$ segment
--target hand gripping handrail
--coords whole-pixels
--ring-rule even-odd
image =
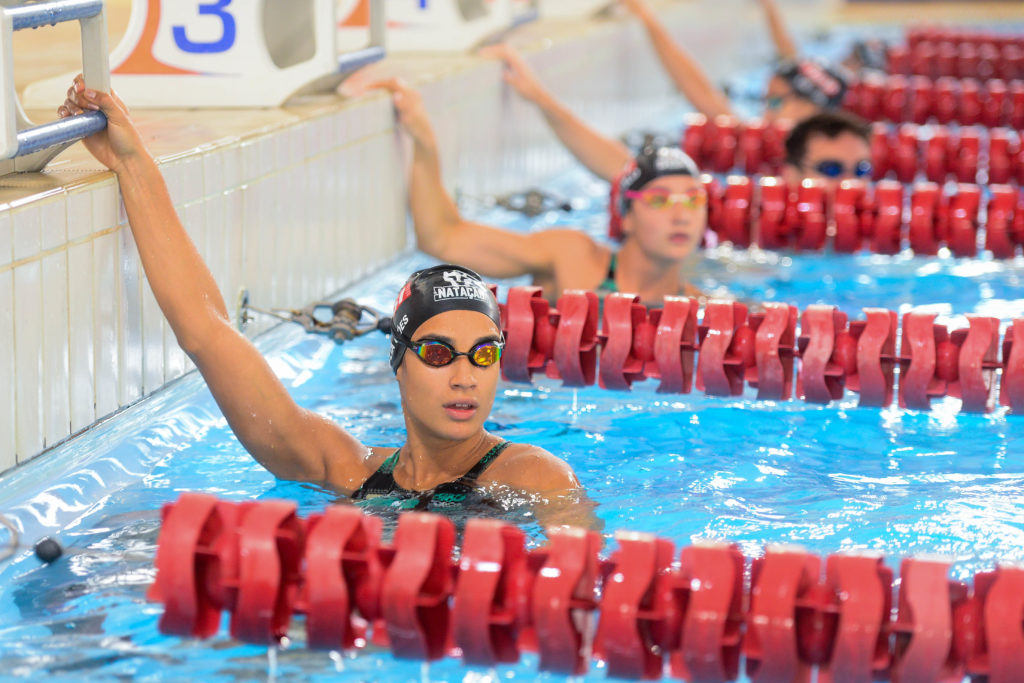
[[[521,529],[497,519],[468,519],[458,560],[453,557],[454,523],[446,517],[424,513],[402,513],[391,545],[381,542],[381,521],[345,504],[303,520],[292,501],[228,503],[206,494],[186,493],[164,508],[155,562],[157,575],[147,597],[165,606],[158,628],[165,634],[204,638],[217,634],[222,610],[231,613],[231,636],[246,642],[265,645],[279,643],[292,616],[304,614],[309,648],[355,650],[370,642],[389,648],[397,658],[430,660],[452,655],[475,667],[518,662],[522,651],[536,651],[540,670],[582,675],[592,657],[605,660],[608,675],[630,680],[658,680],[665,674],[688,681],[736,681],[742,668],[753,683],[805,682],[817,670],[818,681],[960,681],[966,676],[994,683],[1018,683],[1024,662],[1024,568],[1010,562],[974,575],[971,585],[950,578],[951,561],[937,557],[903,559],[897,581],[879,553],[839,552],[823,559],[795,546],[767,546],[760,558],[746,559],[735,544],[703,540],[677,551],[672,542],[649,534],[617,532],[617,550],[603,559],[598,532],[564,527],[550,529],[548,546],[527,551]]]
[[[80,22],[83,60],[83,74],[88,87],[106,92],[110,88],[105,11],[103,0],[53,0],[0,8],[0,40],[3,46],[0,67],[0,96],[4,97],[0,111],[0,158],[10,160],[0,165],[2,171],[38,171],[65,147],[77,140],[102,130],[106,125],[106,118],[101,112],[88,112],[80,116],[33,126],[22,109],[14,88],[12,43],[14,31],[73,21]]]

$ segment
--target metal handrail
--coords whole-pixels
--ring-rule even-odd
[[[104,0],[52,0],[50,1],[12,7],[5,9],[6,14],[11,17],[14,31],[32,28],[38,28],[68,21],[77,21],[98,15],[104,11]]]
[[[4,52],[0,56],[0,95],[3,99],[0,114],[0,159],[12,160],[19,157],[16,163],[10,161],[2,162],[0,173],[15,170],[38,171],[62,149],[75,141],[104,129],[107,119],[101,112],[91,112],[34,126],[25,116],[14,89],[12,39],[13,31],[38,28],[71,21],[80,22],[84,76],[87,86],[94,90],[109,91],[110,85],[105,9],[103,0],[50,0],[12,6],[0,7],[0,44]]]

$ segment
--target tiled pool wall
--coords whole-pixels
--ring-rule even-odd
[[[0,207],[0,473],[26,461],[187,373],[192,366],[176,343],[146,283],[112,175],[107,172],[18,197]],[[289,123],[162,156],[159,161],[176,208],[214,274],[230,310],[236,315],[240,289],[247,288],[254,306],[299,307],[365,276],[409,247],[403,182],[406,152],[396,136],[390,102],[381,94],[358,99],[320,98],[310,112]],[[570,163],[536,112],[502,84],[498,65],[469,56],[404,56],[375,67],[383,73],[403,73],[420,86],[440,139],[447,187],[474,196],[525,188],[557,172]],[[623,132],[679,103],[636,22],[603,19],[577,23],[541,23],[526,27],[517,38],[548,86],[574,110],[606,132]],[[753,2],[701,3],[698,22],[689,4],[671,7],[664,15],[676,33],[718,80],[772,51]],[[167,125],[205,126],[204,112],[167,112]],[[810,5],[797,21],[808,22],[815,12]],[[251,327],[253,335],[266,327],[265,321]],[[19,179],[8,177],[3,186],[17,186]]]

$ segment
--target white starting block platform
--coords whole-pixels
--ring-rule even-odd
[[[502,36],[512,28],[537,17],[536,0],[388,0],[387,18],[388,22],[387,40],[389,52],[464,52]]]
[[[126,35],[111,56],[111,86],[132,107],[192,108],[273,107],[298,94],[332,89],[353,69],[384,57],[384,5],[394,0],[346,0],[340,8],[335,0],[134,0]],[[31,84],[22,96],[27,107],[50,107],[63,99],[70,77],[64,76]],[[337,24],[347,22],[352,14],[361,19],[358,31],[347,36],[345,55],[339,55]]]
[[[546,18],[571,19],[584,19],[592,17],[615,4],[615,0],[539,0],[539,8],[541,17]]]

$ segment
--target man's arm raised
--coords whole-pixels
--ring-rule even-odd
[[[336,424],[298,406],[257,349],[233,327],[216,282],[181,223],[157,165],[144,146],[124,104],[113,94],[87,90],[80,75],[68,91],[67,99],[57,112],[63,118],[89,110],[100,110],[107,116],[108,128],[85,139],[84,144],[99,161],[116,174],[131,229],[149,284],[179,343],[200,370],[230,426],[248,452],[275,476],[285,479],[325,483],[346,492],[356,489],[369,473],[362,462],[366,449]]]
[[[613,138],[603,135],[591,127],[560,102],[542,85],[534,72],[519,53],[510,46],[503,44],[489,47],[480,51],[480,56],[502,60],[506,68],[504,78],[522,97],[537,106],[554,134],[578,161],[598,177],[610,182],[619,174],[632,158],[630,151],[623,143]]]
[[[709,119],[719,115],[735,115],[725,94],[717,88],[694,58],[680,45],[674,39],[645,0],[618,0],[626,9],[641,21],[661,62],[679,91],[686,97],[696,110],[706,115]]]

